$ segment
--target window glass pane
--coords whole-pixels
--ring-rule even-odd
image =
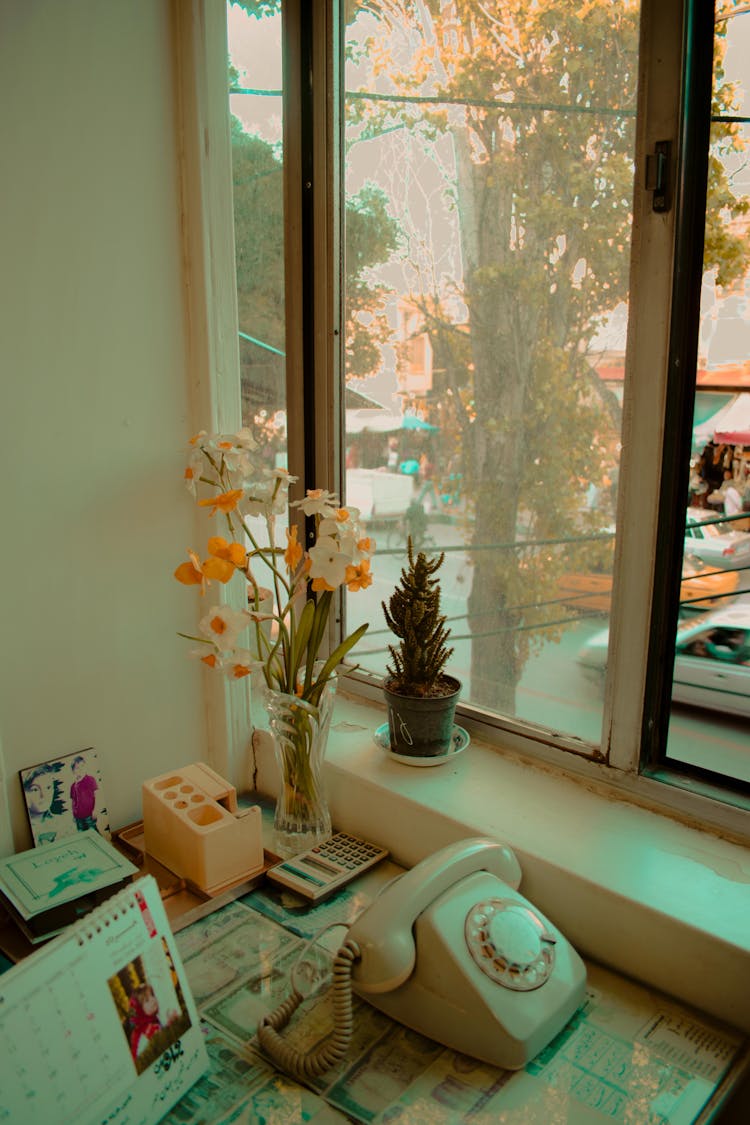
[[[626,0],[588,7],[585,20],[566,0],[539,5],[526,0],[420,6],[395,2],[347,4],[345,97],[346,221],[346,490],[348,502],[359,507],[378,544],[372,587],[348,596],[348,628],[369,619],[371,627],[355,657],[369,671],[385,672],[389,637],[380,607],[398,579],[409,531],[417,545],[445,552],[442,607],[453,630],[454,654],[448,670],[463,681],[462,701],[599,743],[602,719],[601,669],[583,667],[577,658],[588,641],[606,636],[611,598],[628,296],[637,74],[638,4]]]
[[[286,430],[283,170],[282,117],[282,64],[280,4],[276,12],[265,16],[262,4],[254,15],[238,4],[227,4],[235,246],[243,425],[253,428],[273,467],[287,467]],[[248,520],[259,543],[268,543],[263,519]],[[277,530],[283,542],[283,528]]]
[[[746,6],[717,8],[714,62],[713,120],[709,158],[709,182],[694,425],[680,613],[681,623],[676,646],[668,750],[669,758],[750,782],[747,736],[750,713],[750,310],[750,251],[748,247],[750,168],[747,145],[750,140],[750,14]]]
[[[250,15],[242,6],[229,3],[227,9],[229,51],[235,245],[239,323],[243,424],[270,428],[274,436],[274,450],[278,463],[285,464],[285,365],[284,254],[281,15]]]

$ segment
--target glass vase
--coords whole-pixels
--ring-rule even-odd
[[[331,835],[331,820],[323,785],[322,770],[336,689],[336,676],[327,682],[317,706],[296,696],[266,689],[265,700],[281,781],[274,817],[274,851],[283,859],[307,850]]]

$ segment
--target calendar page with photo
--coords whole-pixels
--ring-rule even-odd
[[[154,1125],[205,1072],[209,1064],[196,1007],[154,878],[143,877],[0,977],[0,1121],[5,1125],[27,1125],[31,1122],[49,1122],[58,1125],[92,1125],[106,1120],[125,1125]]]

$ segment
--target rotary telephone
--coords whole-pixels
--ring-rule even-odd
[[[522,873],[511,849],[488,838],[469,838],[446,847],[392,881],[350,927],[333,964],[334,1031],[320,1047],[308,1055],[290,1047],[279,1034],[303,999],[297,988],[279,1008],[262,1020],[257,1031],[260,1045],[280,1067],[302,1080],[318,1076],[346,1055],[352,1031],[352,992],[417,1032],[500,1068],[520,1069],[557,1035],[584,1001],[586,973],[582,960],[556,927],[517,891]]]

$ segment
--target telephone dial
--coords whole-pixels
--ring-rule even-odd
[[[582,960],[558,929],[518,892],[521,870],[511,849],[486,837],[470,838],[444,848],[392,881],[352,924],[333,962],[334,1031],[320,1047],[307,1055],[288,1046],[279,1033],[304,998],[294,986],[290,997],[258,1025],[260,1047],[283,1069],[302,1079],[318,1076],[345,1056],[352,1033],[352,992],[408,1027],[463,1053],[505,1069],[520,1069],[560,1032],[585,999],[586,973]]]

